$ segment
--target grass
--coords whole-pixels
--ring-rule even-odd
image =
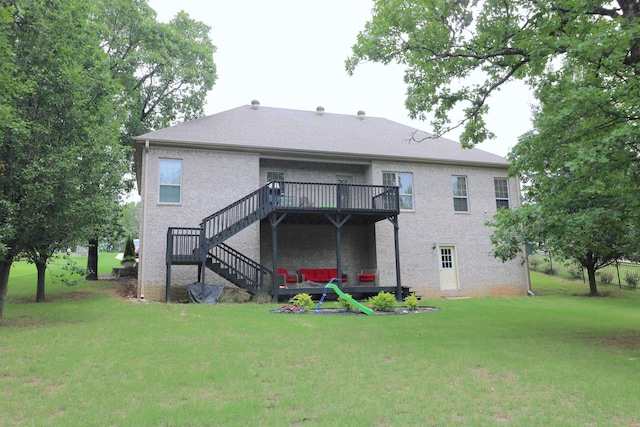
[[[100,425],[145,426],[245,426],[395,426],[399,425],[470,426],[506,426],[541,425],[568,426],[640,426],[640,397],[636,388],[640,363],[640,293],[612,286],[605,298],[574,296],[587,291],[585,284],[532,273],[534,297],[491,297],[460,300],[429,300],[421,303],[442,308],[439,312],[397,316],[281,315],[268,312],[278,305],[235,304],[199,305],[131,302],[118,297],[114,282],[82,283],[74,288],[49,286],[50,303],[36,304],[12,296],[35,293],[35,278],[14,281],[13,269],[4,326],[0,330],[0,396],[3,426]]]

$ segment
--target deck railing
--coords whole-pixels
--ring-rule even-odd
[[[373,211],[394,213],[399,211],[399,196],[398,187],[392,186],[384,186],[349,184],[312,183],[298,182],[278,182],[281,192],[278,205],[278,209],[290,209],[308,211],[317,211],[360,212]]]
[[[270,201],[271,193],[272,189],[266,185],[215,213],[203,219],[201,223],[201,227],[204,232],[201,243],[201,246],[212,247],[228,238],[252,223],[265,217],[268,213],[272,211],[274,206]]]
[[[200,259],[196,250],[200,245],[200,228],[169,227],[167,234],[167,244],[166,259],[167,263],[172,262],[176,262],[199,261]]]
[[[263,218],[274,210],[282,210],[338,212],[364,213],[368,211],[394,214],[399,212],[399,194],[398,187],[369,185],[313,183],[282,181],[280,182],[271,182],[219,211],[203,219],[200,225],[204,231],[201,243],[202,247],[212,247],[225,240],[254,222]]]
[[[209,251],[209,255],[214,262],[219,262],[222,266],[227,268],[239,277],[246,280],[248,284],[258,290],[264,289],[264,278],[266,274],[271,274],[271,270],[263,266],[245,255],[225,244],[221,243]]]

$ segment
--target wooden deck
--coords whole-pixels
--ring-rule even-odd
[[[166,284],[167,303],[169,301],[172,265],[204,265],[205,259],[212,257],[211,250],[256,221],[271,222],[273,241],[277,242],[276,229],[279,224],[307,224],[311,225],[334,224],[339,239],[340,228],[345,224],[370,224],[386,219],[390,220],[394,225],[396,253],[396,267],[399,263],[397,236],[398,230],[397,220],[399,212],[399,187],[390,186],[292,182],[284,181],[270,183],[247,195],[217,212],[203,219],[199,227],[169,227],[167,234],[166,263],[167,267]],[[307,293],[311,295],[323,295],[324,284],[313,287],[278,288],[272,271],[277,267],[277,245],[275,246],[271,269],[251,260],[231,248],[237,255],[238,259],[229,261],[229,267],[235,270],[242,263],[255,270],[256,274],[242,274],[255,282],[251,287],[235,283],[253,292],[264,286],[274,300],[287,299],[298,293]],[[382,291],[405,296],[409,294],[409,288],[401,287],[398,274],[398,286],[373,287],[357,286],[341,287],[342,291],[350,294],[356,298],[364,298],[375,295]],[[336,251],[337,266],[340,270],[341,250],[338,244]],[[272,275],[272,285],[264,282],[265,274]]]

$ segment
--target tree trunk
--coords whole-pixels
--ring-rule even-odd
[[[2,324],[2,320],[4,305],[5,304],[8,287],[8,282],[9,274],[12,263],[12,261],[0,261],[0,325]]]
[[[44,262],[36,262],[37,274],[37,288],[36,301],[37,303],[45,301],[45,285],[46,261]]]
[[[587,268],[589,282],[590,294],[592,296],[597,296],[598,294],[596,280],[596,271],[593,265],[589,265]]]
[[[88,252],[87,267],[87,271],[85,279],[88,281],[94,281],[98,280],[98,238],[91,238],[89,241]]]

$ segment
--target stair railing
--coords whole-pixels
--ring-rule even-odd
[[[195,250],[200,246],[200,228],[184,227],[169,227],[167,234],[167,244],[166,259],[167,263],[178,261],[196,261],[199,259]]]
[[[220,263],[222,267],[228,268],[230,272],[235,274],[240,278],[246,280],[248,285],[258,290],[264,289],[264,278],[266,274],[272,274],[271,270],[262,265],[224,243],[220,243],[215,247],[211,249],[208,253],[212,260]]]
[[[215,213],[203,219],[201,223],[202,235],[202,245],[210,248],[214,246],[242,230],[254,222],[262,219],[269,213],[274,210],[274,206],[269,202],[274,198],[270,198],[272,189],[269,183],[257,190]]]

